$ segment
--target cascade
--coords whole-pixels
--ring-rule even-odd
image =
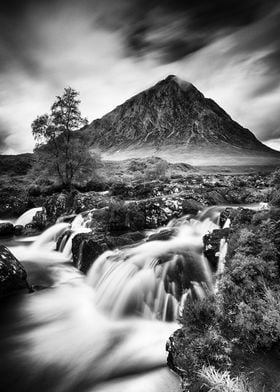
[[[24,226],[32,222],[33,219],[37,212],[42,211],[42,207],[37,207],[29,210],[24,213],[16,220],[15,225],[20,225]]]
[[[9,249],[31,270],[36,265],[35,277],[38,278],[38,272],[49,279],[51,288],[27,295],[18,302],[14,300],[8,305],[9,313],[2,309],[3,321],[0,326],[0,348],[4,363],[0,370],[1,384],[5,390],[18,391],[18,381],[23,392],[43,391],[79,392],[141,392],[145,390],[155,392],[180,391],[179,379],[166,368],[165,343],[172,332],[178,328],[175,321],[182,311],[185,299],[190,294],[200,298],[215,290],[215,278],[203,253],[202,236],[216,228],[218,220],[212,221],[212,213],[192,220],[184,217],[170,223],[166,229],[171,231],[166,241],[156,239],[161,229],[149,233],[143,242],[134,246],[105,252],[96,259],[85,278],[74,268],[64,263],[70,260],[72,240],[77,233],[91,231],[86,228],[91,214],[81,214],[74,218],[71,225],[61,222],[48,229],[34,240],[33,244],[20,245]],[[226,250],[225,240],[221,243],[218,271],[222,273],[222,265]],[[12,308],[14,317],[9,317]],[[17,347],[17,352],[13,353],[13,347]]]
[[[205,284],[209,292],[214,292],[214,283],[208,262],[202,253],[202,239],[203,235],[219,227],[208,218],[201,221],[193,219],[188,221],[181,219],[177,228],[173,222],[174,233],[169,240],[165,241],[156,240],[144,242],[136,246],[106,252],[94,261],[86,279],[89,285],[94,288],[96,295],[96,303],[98,307],[106,311],[110,317],[117,318],[125,316],[137,315],[146,318],[152,319],[156,318],[165,321],[175,321],[178,316],[182,296],[193,290],[194,294],[200,298],[204,295]],[[224,254],[221,252],[221,259]]]

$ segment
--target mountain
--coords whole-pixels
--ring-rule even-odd
[[[236,122],[218,105],[211,99],[207,98],[191,83],[184,81],[172,74],[152,87],[131,98],[101,118],[94,121],[83,131],[93,147],[97,147],[111,157],[124,157],[157,155],[167,159],[185,161],[195,163],[202,159],[210,157],[214,163],[221,158],[232,157],[236,160],[238,156],[261,164],[259,159],[264,156],[265,160],[274,159],[279,159],[280,154],[264,145],[249,130],[244,128]]]

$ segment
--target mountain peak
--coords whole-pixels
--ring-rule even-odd
[[[120,150],[140,148],[151,148],[158,152],[162,149],[168,149],[175,152],[178,147],[192,153],[196,149],[207,149],[211,152],[215,149],[235,151],[271,151],[259,141],[251,132],[232,120],[230,116],[218,105],[212,100],[206,98],[192,83],[185,81],[174,75],[169,75],[155,85],[131,98],[100,119],[94,121],[88,126],[86,131],[93,144],[103,150]]]
[[[191,83],[182,79],[175,75],[170,75],[166,77],[165,81],[169,83],[175,83],[183,90],[188,90],[190,88],[195,88]]]

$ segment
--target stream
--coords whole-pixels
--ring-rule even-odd
[[[95,260],[87,275],[83,275],[71,265],[71,251],[72,239],[77,233],[88,232],[86,214],[78,215],[71,224],[59,222],[37,237],[2,240],[27,270],[29,283],[36,285],[41,289],[33,293],[14,297],[2,305],[2,314],[0,347],[3,365],[0,369],[1,386],[5,391],[51,392],[165,392],[180,391],[180,379],[167,368],[165,346],[169,336],[178,328],[177,319],[182,309],[186,296],[191,295],[201,298],[208,292],[215,292],[215,275],[203,253],[202,236],[218,227],[221,207],[206,208],[195,220],[184,217],[171,222],[165,229],[171,230],[170,240],[149,240],[150,232],[145,240],[138,244],[106,252]],[[221,271],[227,244],[221,240],[219,269]],[[27,222],[35,211],[31,211],[20,218]],[[59,251],[55,251],[57,239],[61,237]],[[162,229],[155,230],[152,234],[159,233]]]

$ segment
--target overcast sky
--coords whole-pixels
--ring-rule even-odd
[[[0,153],[16,153],[32,151],[34,145],[30,125],[35,117],[48,111],[56,95],[61,94],[64,87],[71,86],[80,92],[82,114],[88,117],[89,121],[102,116],[125,100],[170,74],[174,74],[193,83],[206,96],[212,98],[230,114],[235,120],[255,133],[258,138],[274,148],[280,149],[280,8],[278,0],[98,0],[1,0],[0,11]]]

